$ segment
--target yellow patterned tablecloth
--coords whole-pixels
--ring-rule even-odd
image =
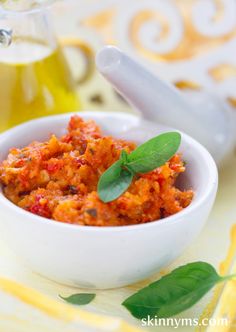
[[[233,109],[236,105],[236,0],[177,0],[173,1],[153,0],[106,0],[100,1],[88,0],[59,2],[54,9],[55,25],[62,43],[74,46],[67,49],[74,75],[81,78],[78,88],[85,109],[96,109],[125,111],[131,111],[129,107],[103,79],[93,70],[89,73],[84,72],[85,65],[88,60],[88,55],[92,54],[107,42],[117,44],[132,55],[142,61],[161,77],[174,83],[180,88],[193,90],[206,89],[226,100]],[[236,273],[236,156],[233,156],[229,163],[220,170],[220,180],[218,196],[206,227],[200,236],[183,255],[164,271],[143,282],[117,290],[98,291],[95,301],[81,309],[66,304],[58,298],[58,294],[67,295],[83,291],[52,282],[33,273],[13,254],[9,250],[5,244],[0,243],[0,332],[53,332],[60,331],[67,332],[107,331],[134,332],[144,329],[139,321],[132,319],[128,312],[121,306],[121,302],[135,291],[176,267],[187,262],[202,260],[212,263],[222,274]],[[176,317],[183,319],[199,319],[199,326],[190,326],[183,323],[177,330],[186,331],[231,332],[236,331],[236,281],[229,281],[226,286],[221,286],[207,295],[194,307]],[[203,326],[205,317],[216,319],[228,318],[228,326]],[[153,331],[173,331],[176,326],[149,327]],[[76,47],[82,43],[87,58],[83,57]]]

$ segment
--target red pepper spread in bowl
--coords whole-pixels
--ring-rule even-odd
[[[162,166],[150,172],[134,178],[128,190],[112,202],[105,203],[100,200],[97,191],[98,179],[113,163],[119,159],[121,151],[131,152],[137,147],[134,143],[108,136],[104,136],[95,122],[82,120],[79,116],[72,116],[68,126],[68,133],[60,139],[53,135],[47,142],[34,142],[21,149],[15,148],[11,149],[7,158],[0,166],[0,178],[5,196],[15,204],[30,212],[43,217],[53,219],[59,222],[91,226],[118,226],[145,223],[163,218],[174,214],[185,208],[191,203],[193,196],[193,190],[182,191],[174,186],[179,174],[185,171],[184,163],[181,159],[181,155],[177,154]]]

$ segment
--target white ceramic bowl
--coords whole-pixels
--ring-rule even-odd
[[[34,271],[40,274],[58,282],[75,286],[104,289],[118,287],[130,284],[152,275],[178,257],[200,232],[206,221],[213,204],[217,189],[218,178],[216,165],[212,158],[205,148],[188,136],[182,133],[182,143],[180,149],[187,164],[187,172],[181,176],[179,185],[186,189],[193,188],[195,196],[191,205],[179,213],[164,219],[140,225],[101,228],[97,227],[80,226],[60,223],[37,216],[21,209],[13,204],[0,193],[0,236],[15,253]],[[105,133],[124,138],[135,140],[140,143],[170,128],[145,121],[135,116],[121,113],[86,112],[78,114],[85,119],[94,119],[102,128]],[[37,119],[16,127],[0,135],[0,161],[7,157],[8,151],[11,147],[22,147],[34,140],[47,140],[51,132],[61,136],[65,131],[71,114],[62,115]]]

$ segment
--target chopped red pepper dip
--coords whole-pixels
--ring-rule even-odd
[[[59,222],[91,226],[117,226],[139,224],[161,219],[174,214],[185,208],[191,203],[193,196],[193,190],[182,191],[174,186],[179,174],[186,170],[180,154],[176,154],[164,165],[148,173],[135,178],[128,190],[117,199],[109,203],[103,203],[99,198],[97,192],[97,186],[99,178],[103,172],[113,164],[119,157],[122,150],[126,150],[129,154],[136,147],[134,143],[108,136],[103,136],[99,127],[92,121],[85,121],[77,116],[72,116],[68,126],[68,134],[58,139],[54,134],[47,142],[34,142],[21,149],[15,148],[11,149],[7,158],[0,166],[0,182],[2,183],[5,196],[18,206],[37,215],[55,220]]]

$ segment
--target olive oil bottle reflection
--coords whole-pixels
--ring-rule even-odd
[[[14,43],[10,48],[0,49],[0,132],[25,121],[42,116],[51,115],[60,113],[77,111],[81,109],[81,105],[76,91],[76,87],[66,60],[60,47],[57,47],[53,50],[48,46],[36,41],[26,41],[18,43]]]

